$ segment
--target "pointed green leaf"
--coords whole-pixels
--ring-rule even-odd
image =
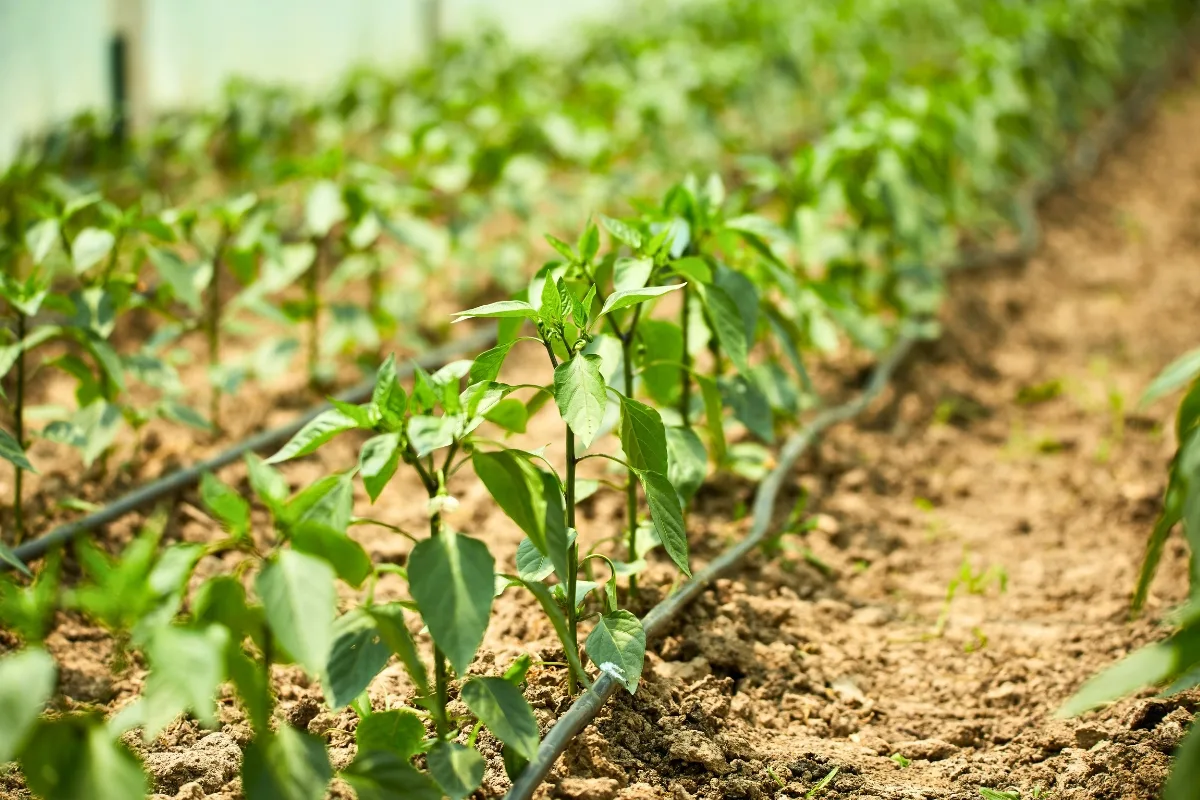
[[[617,258],[613,268],[614,291],[619,292],[624,292],[643,289],[646,285],[653,270],[653,260],[648,258]]]
[[[511,449],[489,452],[476,450],[472,455],[472,465],[477,475],[506,515],[527,535],[539,552],[548,554],[547,530],[552,524],[562,528],[566,524],[554,517],[563,517],[562,501],[555,502],[556,489],[544,481],[542,472],[524,455]]]
[[[570,641],[570,635],[566,618],[563,613],[562,608],[556,600],[549,587],[540,582],[529,581],[511,576],[505,576],[518,582],[531,592],[537,600],[555,630],[560,642]],[[577,653],[568,648],[565,654],[570,668],[583,679],[586,685],[590,686]]]
[[[306,198],[305,207],[305,223],[309,233],[318,237],[325,237],[334,226],[346,219],[347,211],[340,188],[330,180],[320,180],[312,186]]]
[[[0,564],[5,564],[32,578],[32,573],[24,562],[17,556],[13,550],[3,543],[0,543]]]
[[[182,713],[191,711],[201,723],[210,728],[217,726],[216,695],[225,678],[225,652],[229,639],[228,631],[221,625],[212,625],[203,630],[190,630],[173,626],[163,626],[155,631],[146,646],[146,653],[150,663],[150,671],[145,683],[143,697],[143,732],[145,741],[152,742],[166,726]]]
[[[109,231],[92,227],[82,229],[72,243],[71,252],[75,275],[79,275],[85,272],[108,257],[115,244],[115,235]]]
[[[1163,684],[1176,675],[1184,668],[1200,660],[1200,628],[1189,631],[1185,630],[1170,639],[1141,648],[1087,681],[1055,714],[1060,717],[1071,717],[1129,695],[1147,686]]]
[[[417,689],[419,695],[429,694],[427,673],[418,653],[415,644],[404,620],[403,608],[398,602],[374,606],[369,610],[377,625],[381,638],[400,659]]]
[[[323,560],[292,550],[281,550],[276,559],[265,566],[256,581],[256,590],[264,606],[267,621],[274,635],[290,655],[312,675],[320,674],[325,669],[333,639],[333,627],[336,604],[335,577],[333,569]]]
[[[591,221],[587,226],[581,235],[578,244],[579,255],[582,262],[588,263],[592,261],[598,253],[600,244],[599,237],[599,232],[595,222]]]
[[[608,217],[604,215],[599,215],[600,222],[613,238],[637,251],[642,246],[643,240],[642,234],[634,227],[620,220]]]
[[[683,359],[683,335],[679,326],[668,321],[652,319],[644,319],[639,322],[637,334],[643,346],[643,368],[641,372],[642,384],[653,400],[663,407],[672,407],[678,403],[681,390],[681,363]]]
[[[715,460],[719,464],[724,463],[726,452],[726,442],[724,433],[723,412],[723,405],[720,391],[715,381],[707,377],[696,375],[694,379],[700,389],[705,410],[705,427],[708,432]]]
[[[245,747],[241,775],[245,800],[323,800],[333,773],[324,742],[319,738],[284,724],[272,733],[260,734]]]
[[[523,581],[541,581],[548,577],[556,571],[553,561],[546,555],[539,551],[531,539],[525,538],[519,543],[516,555],[517,572]]]
[[[323,412],[304,426],[283,448],[267,459],[265,463],[272,464],[310,454],[338,434],[360,427],[356,421],[337,409],[331,409]]]
[[[638,471],[638,475],[647,499],[654,527],[660,541],[672,560],[684,574],[690,577],[691,573],[688,561],[688,542],[680,505],[679,495],[665,476],[659,473],[646,471]]]
[[[354,587],[359,587],[371,573],[373,568],[370,557],[359,543],[347,536],[345,532],[318,521],[309,520],[297,524],[290,529],[290,540],[295,550],[318,558],[332,567],[339,578]]]
[[[372,438],[363,444],[359,458],[359,473],[372,503],[376,501],[384,488],[396,472],[401,456],[399,433],[387,433]]]
[[[250,511],[249,503],[232,488],[211,473],[205,472],[201,479],[200,492],[202,501],[209,512],[215,516],[230,535],[236,538],[242,538],[249,533]]]
[[[0,457],[19,468],[31,472],[36,472],[28,459],[24,450],[12,436],[0,428]]]
[[[55,690],[57,668],[53,658],[39,647],[30,648],[0,657],[0,718],[5,722],[0,727],[0,765],[6,764],[15,758]]]
[[[486,420],[512,433],[525,433],[527,428],[528,416],[525,404],[516,398],[505,398],[488,411],[484,416]]]
[[[590,354],[580,354],[557,366],[554,376],[555,399],[562,417],[581,441],[584,448],[590,447],[603,422],[607,398],[604,381],[600,370],[601,356]]]
[[[500,301],[464,311],[455,312],[457,318],[453,322],[458,322],[472,318],[526,318],[532,320],[538,320],[538,311],[529,302],[519,301]]]
[[[25,243],[32,261],[36,265],[41,264],[49,254],[51,250],[60,238],[60,228],[58,220],[53,218],[48,218],[39,221],[26,230]]]
[[[488,350],[476,357],[470,369],[469,376],[469,381],[473,384],[485,381],[495,381],[508,354],[515,342],[509,342],[497,346]]]
[[[188,264],[174,251],[152,246],[147,249],[147,255],[161,278],[169,286],[174,297],[194,312],[198,312],[202,304],[201,295],[196,283],[196,268]]]
[[[681,283],[664,286],[655,286],[615,292],[607,297],[598,316],[603,316],[609,313],[656,298],[683,288],[687,284]]]
[[[671,262],[669,266],[681,277],[691,282],[706,284],[711,283],[713,279],[712,270],[708,262],[703,258],[695,256],[689,256]]]
[[[646,644],[645,631],[639,619],[629,611],[619,610],[601,616],[587,639],[585,647],[589,658],[602,671],[608,673],[619,682],[632,694],[637,690],[643,668]]]
[[[697,284],[697,288],[707,313],[714,332],[723,351],[739,372],[747,372],[749,368],[748,361],[748,344],[745,322],[737,304],[724,290],[716,286]]]
[[[1151,383],[1147,388],[1140,401],[1141,405],[1145,406],[1189,383],[1200,375],[1200,347],[1181,356],[1167,366]]]
[[[569,244],[558,238],[550,234],[543,234],[545,240],[565,259],[569,262],[576,262],[576,254]]]
[[[371,682],[387,664],[391,654],[389,647],[383,642],[373,617],[362,608],[353,610],[338,618],[334,625],[334,637],[326,672],[328,680],[325,686],[329,704],[334,710],[346,706],[368,688]]]
[[[402,708],[376,712],[360,720],[355,733],[356,743],[360,752],[380,750],[392,753],[402,759],[407,760],[421,751],[426,732],[420,715],[409,709]]]
[[[286,479],[279,471],[268,465],[258,456],[252,453],[248,453],[245,458],[249,483],[256,496],[269,507],[273,515],[278,516],[283,504],[290,492],[290,487]]]
[[[41,720],[27,741],[21,757],[21,766],[28,789],[35,795],[44,798],[80,800],[122,800],[145,797],[148,789],[146,778],[138,761],[126,747],[115,740],[99,717],[92,715],[73,715]]]
[[[512,683],[500,677],[482,677],[469,680],[462,688],[461,697],[471,711],[504,744],[514,748],[519,754],[530,760],[536,757],[539,744],[539,728],[532,710],[521,691]]]
[[[637,470],[646,470],[666,474],[668,466],[666,430],[656,409],[621,395],[622,417],[620,435],[622,446],[629,464]]]
[[[1162,800],[1200,800],[1200,723],[1193,720],[1189,732],[1174,754],[1171,772],[1163,791]]]
[[[447,415],[439,417],[423,415],[417,415],[409,418],[407,428],[408,439],[418,457],[423,457],[438,449],[450,446],[461,433],[463,419],[457,415]]]
[[[441,535],[420,541],[413,549],[409,559],[409,579],[411,593],[434,640],[445,654],[457,673],[465,674],[482,640],[488,624],[493,597],[494,560],[483,542],[445,530]]]
[[[743,375],[737,375],[721,381],[720,386],[722,397],[726,405],[732,408],[735,418],[756,436],[766,443],[771,443],[774,439],[773,417],[769,401],[756,384],[752,383]]]
[[[463,800],[475,792],[482,782],[485,766],[483,758],[476,750],[457,743],[441,741],[437,743],[429,752],[427,756],[428,767],[431,775],[447,796],[453,800]]]
[[[404,758],[386,750],[364,750],[361,745],[353,762],[342,771],[341,775],[354,790],[358,800],[442,800],[442,792],[429,777],[415,768]],[[376,714],[364,722],[381,715]]]
[[[746,343],[754,342],[759,312],[759,296],[754,284],[747,276],[718,262],[714,276],[715,286],[720,288],[733,302],[742,320]]]
[[[352,475],[348,472],[324,476],[291,498],[285,507],[285,520],[288,527],[293,527],[308,523],[316,523],[330,527],[336,531],[343,533],[348,529],[353,509],[353,494]]]
[[[691,428],[666,428],[666,442],[668,457],[667,478],[685,501],[691,500],[707,476],[708,463],[706,450],[700,438]]]

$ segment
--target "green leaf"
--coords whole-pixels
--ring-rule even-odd
[[[14,759],[55,690],[57,669],[54,659],[41,648],[32,647],[0,657],[0,718],[5,722],[0,727],[0,765],[6,764]]]
[[[48,218],[39,221],[26,230],[25,237],[26,247],[34,264],[39,265],[43,262],[60,238],[60,228],[58,220],[53,218]]]
[[[608,217],[604,215],[598,215],[601,224],[613,238],[637,251],[642,245],[643,239],[642,234],[634,227],[620,220]]]
[[[304,489],[289,501],[285,507],[285,522],[288,527],[298,526],[305,523],[320,523],[343,533],[348,529],[353,509],[353,490],[351,473],[348,472],[325,476]]]
[[[712,270],[708,262],[703,258],[695,256],[689,256],[671,262],[669,267],[681,277],[691,282],[706,284],[711,283],[713,279]]]
[[[560,642],[571,641],[567,622],[561,607],[548,587],[543,583],[505,576],[518,582],[531,592],[539,603],[547,617],[551,622]],[[571,649],[567,648],[566,656],[570,668],[574,670],[589,687],[587,676],[583,669],[578,654]]]
[[[668,458],[668,468],[666,472],[669,481],[684,500],[689,501],[700,487],[707,475],[708,464],[706,450],[698,435],[690,428],[671,427],[666,429],[666,443]]]
[[[190,630],[174,626],[164,626],[155,630],[145,647],[150,666],[143,693],[143,735],[146,742],[152,742],[166,726],[182,713],[191,711],[205,727],[213,728],[218,724],[216,695],[225,678],[225,650],[229,642],[229,632],[222,625],[211,625],[203,630]]]
[[[340,579],[354,587],[359,587],[372,572],[373,566],[370,557],[359,543],[347,536],[345,532],[318,521],[304,521],[293,526],[290,532],[290,540],[295,550],[318,558],[330,565]]]
[[[250,511],[249,503],[232,488],[211,473],[205,472],[201,479],[200,494],[205,507],[220,521],[227,532],[234,537],[240,539],[249,533]]]
[[[439,417],[423,415],[409,417],[407,428],[408,439],[418,457],[424,457],[438,449],[450,446],[461,433],[463,420],[459,415],[447,415]]]
[[[525,318],[536,321],[539,317],[537,309],[527,302],[521,301],[500,301],[464,311],[455,312],[457,318],[453,322],[458,322],[472,318]]]
[[[1163,790],[1162,800],[1200,800],[1200,722],[1192,721],[1189,733],[1174,753],[1171,773]]]
[[[420,716],[410,709],[393,709],[373,713],[360,721],[355,733],[357,746],[360,752],[380,750],[392,753],[406,761],[421,751],[425,733],[424,725]]]
[[[333,639],[333,627],[336,604],[333,569],[325,562],[309,555],[290,550],[281,550],[276,559],[265,566],[256,581],[256,590],[263,604],[267,621],[274,635],[290,655],[312,675],[318,675],[325,669]]]
[[[700,389],[705,410],[705,425],[708,432],[715,460],[719,464],[725,461],[726,447],[723,419],[723,407],[721,393],[715,381],[707,377],[696,375],[694,379]]]
[[[469,380],[471,384],[497,380],[499,373],[508,354],[515,342],[508,342],[487,350],[475,358],[469,371]]]
[[[412,550],[409,560],[409,579],[411,593],[435,642],[445,654],[457,673],[465,674],[482,640],[488,625],[493,597],[494,560],[483,542],[445,530],[440,535],[420,541]]]
[[[497,677],[472,678],[462,687],[461,697],[471,711],[504,744],[514,748],[520,755],[531,760],[536,757],[539,744],[539,728],[531,708],[519,688],[503,678]]]
[[[644,319],[639,322],[637,334],[644,348],[643,367],[641,374],[642,383],[652,399],[662,407],[671,407],[678,403],[681,390],[681,364],[683,356],[683,335],[679,326],[666,320]]]
[[[472,794],[481,785],[485,767],[484,759],[476,750],[454,742],[440,741],[430,750],[427,756],[429,772],[445,794],[453,800],[462,800]]]
[[[115,245],[115,235],[109,231],[92,227],[82,229],[72,242],[71,253],[75,274],[80,275],[99,263],[108,256]]]
[[[160,276],[170,288],[173,296],[194,312],[198,312],[202,304],[201,294],[196,284],[196,270],[188,264],[174,251],[152,246],[147,249],[147,255]]]
[[[544,239],[565,259],[569,262],[577,261],[575,253],[571,246],[562,240],[550,234],[543,234]]]
[[[232,633],[231,641],[240,645],[246,636],[260,633],[263,620],[261,608],[248,606],[245,589],[238,578],[230,575],[217,575],[205,581],[197,591],[192,604],[192,620],[194,625],[201,626],[216,624],[224,626]]]
[[[290,488],[286,479],[279,471],[268,465],[258,456],[252,453],[248,453],[245,458],[249,483],[256,496],[268,506],[274,516],[280,516],[280,511],[290,492]]]
[[[684,574],[690,577],[691,573],[688,561],[688,542],[680,505],[679,495],[666,477],[659,473],[639,470],[638,475],[647,499],[654,527],[659,539],[672,560]]]
[[[472,465],[477,475],[500,507],[529,538],[540,553],[549,554],[547,530],[551,525],[566,526],[561,519],[564,513],[561,500],[557,504],[549,493],[557,490],[547,485],[540,470],[524,455],[511,449],[489,452],[476,450],[472,455]]]
[[[741,374],[721,381],[720,386],[723,399],[726,405],[732,408],[735,418],[756,436],[767,443],[772,443],[774,436],[773,417],[769,400],[758,387]]]
[[[372,503],[376,501],[384,488],[396,472],[401,457],[400,438],[399,433],[387,433],[372,438],[363,444],[359,457],[359,473]]]
[[[332,708],[338,709],[347,705],[367,689],[371,682],[387,664],[392,652],[380,636],[374,618],[366,611],[360,608],[352,610],[338,618],[334,625],[334,639],[327,666],[327,700]]]
[[[616,292],[624,292],[644,289],[653,269],[653,260],[648,258],[618,258],[615,263],[613,269],[614,288]]]
[[[746,343],[754,342],[759,310],[759,296],[754,284],[747,276],[722,264],[718,264],[715,274],[715,286],[721,290],[732,300],[742,320]]]
[[[12,436],[0,428],[0,457],[22,470],[36,473],[24,450]]]
[[[598,316],[603,316],[614,311],[654,299],[683,288],[687,284],[681,283],[664,286],[656,286],[620,291],[615,292],[607,297]]]
[[[308,192],[305,204],[305,223],[309,233],[318,237],[327,236],[334,226],[346,219],[347,211],[340,188],[330,180],[322,180],[315,183]]]
[[[592,261],[598,253],[600,244],[599,237],[599,232],[594,220],[587,225],[587,226],[581,235],[578,244],[578,248],[581,261],[588,263]]]
[[[353,762],[342,771],[341,775],[354,790],[358,800],[395,800],[400,797],[406,800],[442,800],[442,792],[431,779],[408,763],[406,759],[386,750],[364,750],[361,745]],[[379,716],[375,714],[364,722]]]
[[[6,564],[27,576],[32,577],[32,573],[24,562],[17,556],[13,550],[3,543],[0,543],[0,564]]]
[[[585,449],[591,445],[603,422],[607,398],[604,380],[601,374],[601,357],[593,354],[580,354],[557,366],[554,375],[554,394],[561,416],[580,439]]]
[[[724,290],[716,286],[698,284],[697,288],[716,336],[724,353],[731,361],[739,372],[748,372],[748,342],[746,334],[745,322],[736,303]]]
[[[375,620],[381,638],[400,659],[417,689],[419,695],[429,694],[427,673],[418,653],[415,644],[404,620],[403,607],[396,602],[372,607],[369,611]]]
[[[525,404],[516,398],[505,398],[488,411],[484,416],[485,419],[511,433],[526,433],[528,418]]]
[[[378,408],[370,404],[358,405],[341,401],[335,398],[330,398],[329,403],[337,410],[341,412],[347,417],[355,421],[359,429],[372,430],[381,418],[381,414]]]
[[[276,732],[261,733],[245,747],[242,768],[242,790],[247,800],[323,800],[333,772],[324,743],[321,739],[285,724],[280,726]]]
[[[668,469],[668,457],[666,437],[666,431],[659,413],[651,407],[622,395],[620,399],[622,410],[622,418],[620,432],[621,443],[629,464],[637,470],[647,470],[666,474]]]
[[[525,538],[519,543],[516,555],[516,562],[518,573],[522,580],[529,581],[542,581],[556,571],[553,561],[546,555],[539,551],[531,539]]]
[[[978,791],[985,800],[1021,800],[1019,792],[1004,792],[985,787],[979,787]]]
[[[600,670],[608,673],[625,687],[632,695],[637,690],[643,668],[646,644],[645,631],[639,619],[629,611],[619,610],[601,616],[586,641],[585,647],[589,658]]]
[[[79,800],[125,800],[145,797],[148,789],[146,778],[138,761],[128,749],[113,739],[100,718],[92,715],[72,715],[41,721],[27,741],[21,756],[21,766],[28,789],[35,795],[44,798]]]
[[[1200,347],[1178,358],[1166,367],[1151,383],[1141,398],[1140,405],[1145,406],[1189,383],[1200,375]]]
[[[330,409],[321,413],[299,430],[285,446],[265,461],[266,464],[273,464],[310,454],[338,434],[359,427],[356,421],[337,409]]]
[[[1141,648],[1087,681],[1055,714],[1060,717],[1071,717],[1129,695],[1147,686],[1163,684],[1189,665],[1200,661],[1200,629],[1190,631],[1186,630],[1168,640]]]

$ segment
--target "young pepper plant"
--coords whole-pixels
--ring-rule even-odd
[[[429,516],[429,537],[419,539],[385,522],[367,519],[353,521],[374,522],[404,533],[415,541],[405,569],[397,570],[407,579],[413,602],[434,642],[432,683],[405,630],[383,630],[378,618],[372,627],[364,618],[356,624],[356,635],[404,642],[396,648],[418,692],[418,702],[430,712],[435,724],[435,739],[427,747],[430,773],[444,792],[457,799],[472,793],[482,780],[483,760],[477,751],[453,741],[459,729],[448,708],[452,675],[465,676],[486,631],[494,596],[494,560],[485,543],[455,531],[444,519],[457,503],[447,490],[447,478],[455,467],[455,457],[472,446],[472,433],[508,392],[491,381],[458,390],[472,363],[454,362],[430,376],[418,367],[411,395],[397,381],[394,359],[389,358],[379,369],[371,401],[357,406],[341,403],[317,417],[269,460],[273,463],[309,454],[342,432],[367,431],[373,434],[362,446],[356,469],[372,502],[380,496],[403,462],[413,469],[426,492]],[[532,759],[538,744],[537,726],[530,708],[513,682],[490,678],[471,678],[462,686],[462,697],[479,722],[489,728],[518,758]],[[361,681],[335,692],[333,703],[342,705],[355,700],[367,684]],[[368,681],[384,665],[380,662],[374,669],[357,672]],[[369,706],[355,706],[370,719]]]

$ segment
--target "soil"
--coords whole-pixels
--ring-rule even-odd
[[[1171,540],[1144,617],[1130,620],[1127,606],[1148,531],[1158,511],[1172,446],[1169,401],[1138,410],[1137,396],[1163,365],[1198,342],[1193,320],[1200,290],[1200,79],[1189,75],[1164,99],[1154,117],[1103,164],[1096,178],[1043,206],[1044,245],[1026,265],[956,275],[941,339],[912,356],[889,393],[858,426],[835,429],[798,469],[782,508],[803,501],[811,524],[791,530],[701,597],[652,649],[637,696],[619,695],[561,759],[539,797],[590,800],[657,798],[979,798],[981,787],[1058,800],[1109,800],[1157,797],[1174,749],[1200,705],[1200,693],[1159,700],[1151,691],[1072,721],[1054,719],[1054,710],[1096,671],[1165,632],[1161,620],[1185,595],[1186,545]],[[216,732],[183,719],[150,745],[130,736],[152,776],[161,799],[239,798],[238,764],[250,731],[232,698],[225,698]],[[65,617],[47,643],[60,662],[66,703],[118,709],[135,696],[144,674],[136,663],[112,675],[113,644],[102,631]],[[529,598],[510,591],[501,597],[474,672],[497,672],[522,651],[555,662],[557,641]],[[336,767],[353,758],[354,714],[325,710],[320,688],[292,667],[274,671],[282,718],[327,738]],[[745,531],[752,483],[726,479],[705,488],[689,521],[695,559],[704,562]],[[484,539],[501,560],[511,559],[520,535],[472,481],[460,478],[451,486],[461,504],[449,523]],[[399,478],[369,514],[414,529],[427,518],[416,480]],[[568,707],[559,670],[544,666],[531,671],[528,695],[545,729]],[[294,486],[353,463],[358,442],[348,437],[285,469]],[[593,541],[618,534],[623,500],[603,492],[585,503],[581,527]],[[202,541],[217,535],[192,494],[182,496],[172,512],[167,538]],[[377,561],[404,562],[407,539],[365,526],[354,533]],[[516,349],[505,369],[509,382],[546,382],[550,371],[535,349]],[[404,705],[412,691],[394,664],[370,688],[375,707]],[[490,764],[479,797],[499,796],[508,788],[497,749],[484,733],[480,742]],[[642,611],[669,590],[673,572],[659,560],[643,578]],[[522,441],[537,447],[557,435],[550,416],[536,417]],[[202,560],[195,580],[230,569],[230,557]],[[133,517],[108,531],[110,545],[126,540],[141,520]],[[18,775],[0,776],[0,796],[25,797]],[[829,367],[822,382],[835,387],[850,370]],[[402,584],[383,581],[376,596],[400,597]],[[244,475],[233,466],[222,477],[237,483]],[[333,797],[352,796],[336,784]]]

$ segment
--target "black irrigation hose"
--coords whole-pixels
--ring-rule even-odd
[[[915,338],[902,337],[875,369],[862,394],[843,405],[824,411],[784,443],[776,466],[761,483],[754,502],[752,528],[745,538],[723,553],[662,602],[655,606],[642,620],[648,642],[663,633],[670,620],[719,577],[728,572],[769,537],[777,494],[798,459],[828,428],[859,416],[882,392],[894,372],[916,344]],[[1098,125],[1092,134],[1081,139],[1066,162],[1045,179],[1018,193],[1016,221],[1019,231],[1018,243],[1008,249],[968,254],[946,270],[955,271],[1023,261],[1034,253],[1042,240],[1036,213],[1037,204],[1051,193],[1072,184],[1093,172],[1101,157],[1147,115],[1154,101],[1191,49],[1187,46],[1197,36],[1197,23],[1188,24],[1181,38],[1184,43],[1170,59],[1135,83],[1124,102]],[[515,781],[504,800],[530,800],[572,739],[584,730],[620,685],[607,673],[602,673],[589,691],[582,695],[556,722],[544,738],[535,757]]]
[[[148,506],[160,499],[198,483],[204,473],[216,470],[240,459],[244,454],[281,446],[312,419],[333,406],[325,403],[311,409],[285,425],[250,436],[212,458],[173,472],[128,493],[98,511],[59,527],[14,549],[15,557],[26,564],[43,556],[51,549],[87,532],[103,527],[130,513]],[[496,335],[494,329],[486,329],[429,351],[414,360],[424,369],[433,369],[457,357],[471,355],[492,343]],[[341,402],[360,403],[370,398],[375,381],[368,380],[336,396]],[[408,377],[413,371],[411,363],[397,364],[398,377]],[[8,564],[0,563],[0,573],[8,568]]]

